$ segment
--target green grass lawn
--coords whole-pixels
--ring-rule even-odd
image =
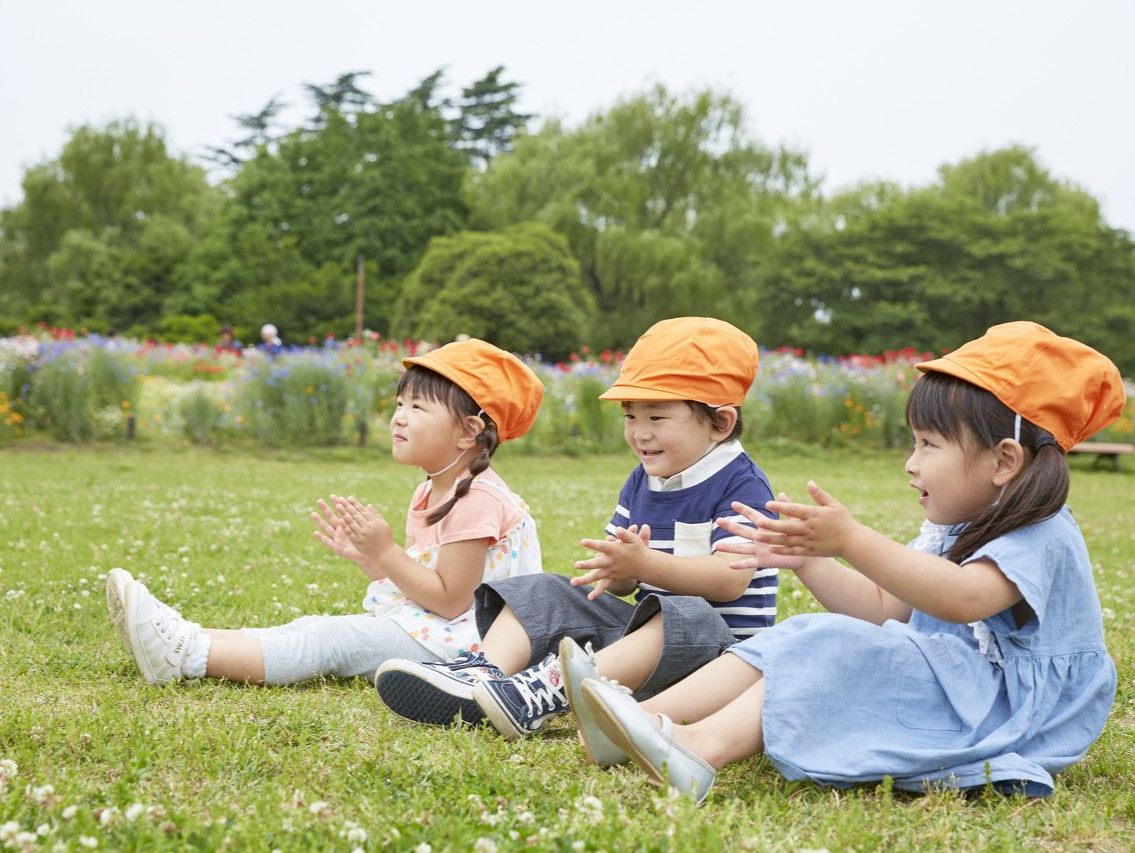
[[[0,824],[14,821],[45,849],[95,843],[101,848],[398,849],[623,849],[1072,849],[1129,850],[1135,839],[1135,625],[1129,604],[1135,591],[1135,476],[1075,465],[1071,500],[1095,563],[1110,648],[1119,669],[1119,691],[1109,725],[1085,761],[1060,775],[1055,794],[1045,801],[938,793],[914,798],[875,784],[842,791],[786,781],[762,758],[724,769],[704,807],[665,795],[632,767],[604,771],[584,764],[569,716],[538,737],[508,744],[492,732],[415,727],[386,713],[366,681],[324,681],[293,688],[251,688],[212,681],[148,688],[107,618],[102,579],[116,565],[144,578],[157,595],[208,627],[265,626],[313,612],[346,613],[358,610],[366,581],[353,565],[335,559],[313,539],[308,515],[316,499],[333,491],[372,500],[398,528],[419,473],[396,465],[376,449],[284,454],[144,446],[84,449],[25,448],[0,452],[0,761],[15,761],[19,772],[0,786]],[[548,569],[567,572],[582,536],[597,535],[608,518],[632,457],[574,458],[512,456],[503,450],[497,468],[534,508]],[[770,447],[757,454],[776,488],[800,496],[807,477],[815,478],[866,522],[899,539],[910,538],[922,519],[902,468],[902,453],[854,456]],[[819,608],[790,573],[781,573],[780,617]]]

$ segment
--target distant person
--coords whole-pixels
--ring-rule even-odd
[[[315,537],[336,555],[355,563],[371,581],[358,614],[303,616],[286,625],[262,629],[210,630],[187,620],[151,595],[146,586],[118,567],[108,572],[106,592],[111,618],[147,682],[155,684],[205,676],[268,685],[291,684],[325,676],[372,678],[378,666],[391,657],[440,662],[477,652],[481,641],[473,611],[474,591],[481,583],[541,571],[541,554],[535,524],[525,504],[489,465],[500,443],[522,436],[534,422],[544,389],[534,373],[516,357],[482,341],[470,340],[402,361],[406,368],[396,390],[396,407],[390,422],[394,460],[424,470],[428,479],[417,488],[407,513],[405,550],[397,545],[388,522],[370,505],[349,496],[318,501]]]
[[[243,351],[243,343],[238,339],[236,339],[231,325],[226,324],[222,326],[219,338],[215,348],[219,352],[231,352],[239,354]]]
[[[261,338],[263,343],[260,348],[272,356],[278,355],[283,349],[282,342],[278,334],[277,328],[272,324],[264,324],[261,329]]]

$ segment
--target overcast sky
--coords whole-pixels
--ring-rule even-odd
[[[0,207],[18,203],[24,167],[59,153],[70,126],[132,116],[161,123],[173,148],[193,154],[237,135],[231,114],[257,112],[275,93],[300,103],[302,82],[327,83],[346,70],[372,70],[362,84],[381,98],[397,97],[440,66],[454,85],[471,82],[499,63],[523,86],[523,110],[577,121],[656,81],[680,91],[709,86],[729,91],[746,105],[753,133],[764,141],[804,147],[828,191],[871,177],[921,185],[934,179],[938,165],[1013,142],[1034,147],[1045,167],[1096,195],[1110,224],[1135,232],[1135,3],[1130,0],[1001,2],[997,0],[809,2],[749,0],[517,2],[347,2],[343,0],[203,0],[175,3],[158,0],[0,0]]]

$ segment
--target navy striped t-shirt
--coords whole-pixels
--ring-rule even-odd
[[[641,465],[635,468],[620,491],[618,506],[606,530],[611,534],[616,527],[649,524],[651,531],[650,548],[679,556],[701,556],[713,554],[724,540],[747,541],[731,535],[714,523],[718,517],[732,518],[748,526],[753,526],[732,509],[731,503],[738,500],[774,518],[764,507],[773,496],[767,477],[744,450],[738,440],[720,445],[688,469],[665,480],[647,475]],[[738,599],[725,602],[709,601],[740,641],[775,623],[778,569],[755,569],[747,589]],[[672,595],[669,591],[641,582],[634,598],[639,602],[649,594]]]

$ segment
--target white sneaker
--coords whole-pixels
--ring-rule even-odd
[[[130,636],[126,618],[126,586],[134,580],[130,573],[120,568],[112,568],[106,577],[106,598],[109,614],[115,627],[119,634],[126,649],[131,650]]]
[[[132,581],[126,586],[125,607],[131,651],[140,670],[149,684],[159,684],[182,678],[181,667],[191,640],[196,636],[198,626],[183,619],[178,612],[158,601],[141,582]]]

